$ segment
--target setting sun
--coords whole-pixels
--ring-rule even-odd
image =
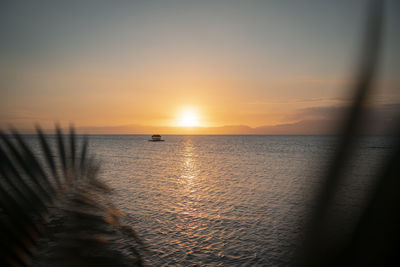
[[[197,113],[192,109],[184,109],[180,114],[178,120],[178,124],[176,125],[183,127],[194,127],[201,126],[199,121]]]

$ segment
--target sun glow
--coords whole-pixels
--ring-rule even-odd
[[[197,113],[192,109],[184,109],[180,114],[179,116],[177,125],[181,127],[196,127],[201,126]]]

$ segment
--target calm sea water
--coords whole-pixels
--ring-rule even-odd
[[[102,178],[115,189],[114,200],[117,206],[128,214],[127,222],[133,226],[150,250],[146,260],[148,265],[223,265],[227,266],[242,265],[286,266],[297,247],[296,238],[301,235],[306,216],[305,207],[309,206],[313,188],[319,183],[320,175],[334,146],[335,138],[324,136],[164,136],[165,142],[148,142],[149,136],[136,135],[126,136],[90,136],[90,149],[102,162]],[[352,209],[357,206],[362,198],[362,192],[380,161],[383,154],[387,152],[389,139],[382,137],[367,137],[362,142],[356,156],[357,160],[350,164],[348,172],[351,177],[344,182],[337,207],[344,213],[351,213]]]

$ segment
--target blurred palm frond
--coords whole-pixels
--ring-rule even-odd
[[[99,165],[93,157],[89,157],[87,152],[88,144],[86,137],[80,145],[72,127],[68,136],[64,135],[59,127],[56,128],[55,142],[50,143],[47,136],[37,126],[37,133],[42,155],[34,153],[22,136],[15,130],[11,130],[11,134],[0,133],[0,239],[1,247],[0,266],[130,266],[135,265],[139,266],[143,265],[142,254],[146,249],[132,228],[122,223],[123,214],[109,201],[110,188],[98,179]]]

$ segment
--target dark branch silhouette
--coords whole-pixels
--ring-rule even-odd
[[[400,234],[398,226],[400,222],[398,213],[400,209],[400,195],[398,191],[400,187],[400,147],[397,139],[393,146],[393,152],[388,153],[384,159],[388,162],[377,171],[376,178],[377,182],[360,211],[361,216],[355,212],[354,217],[356,224],[351,226],[340,218],[333,218],[332,211],[336,194],[345,175],[344,170],[345,166],[351,161],[355,146],[360,139],[363,117],[366,116],[364,106],[371,92],[376,75],[381,43],[383,16],[383,1],[377,0],[371,2],[368,8],[369,13],[367,18],[365,39],[363,44],[360,63],[355,85],[352,91],[354,95],[352,105],[344,118],[336,149],[331,158],[330,164],[322,181],[322,186],[317,192],[315,202],[316,206],[312,213],[306,234],[306,240],[304,244],[299,245],[301,258],[296,265],[305,266],[393,266],[400,264],[396,256],[399,246]],[[339,230],[344,225],[351,230],[350,233],[344,233]],[[338,223],[335,228],[328,224],[333,220]]]

